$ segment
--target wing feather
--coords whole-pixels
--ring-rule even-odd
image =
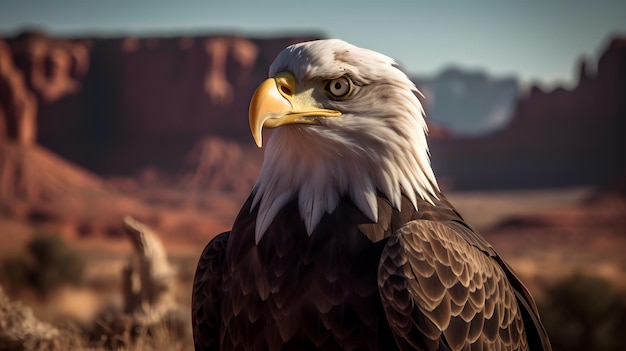
[[[220,288],[222,280],[222,270],[225,254],[225,250],[230,232],[226,232],[217,236],[209,242],[203,251],[199,260],[194,278],[192,297],[192,325],[194,344],[196,350],[219,350],[219,327],[222,323],[220,311],[220,304],[221,292]]]
[[[509,278],[514,275],[507,266],[502,266],[498,256],[484,239],[460,222],[446,221],[413,220],[398,230],[389,238],[380,260],[378,283],[384,308],[400,349],[437,350],[477,350],[488,349],[511,350],[529,350],[525,328],[525,321],[530,313],[538,321],[534,304],[525,290],[518,293],[517,280],[509,284]],[[546,340],[543,344],[545,350],[550,350]]]

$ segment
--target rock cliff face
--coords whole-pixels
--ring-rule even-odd
[[[14,65],[11,49],[3,40],[0,40],[0,139],[11,139],[20,144],[32,144],[35,142],[37,129],[36,122],[37,102],[31,91],[26,85],[22,71]]]
[[[12,38],[0,39],[0,211],[9,217],[72,237],[118,237],[122,234],[119,216],[130,214],[147,221],[171,238],[183,233],[190,237],[197,233],[215,233],[225,229],[237,209],[232,203],[236,197],[238,207],[243,189],[249,193],[263,152],[247,153],[252,147],[248,134],[247,117],[248,101],[257,84],[265,78],[267,67],[277,52],[290,43],[308,38],[249,39],[231,36],[215,36],[180,38],[58,39],[39,33],[28,33]],[[144,178],[120,180],[130,188],[117,191],[118,183],[103,180],[99,175],[127,176],[139,173],[163,175],[168,188],[156,190],[164,200],[156,203],[151,202],[152,184],[144,184]],[[218,199],[191,196],[205,190],[231,193]],[[171,195],[172,182],[182,184],[183,195]],[[175,208],[152,212],[177,201]],[[209,215],[200,208],[213,208]],[[163,179],[157,179],[156,186],[163,184]]]
[[[315,38],[311,36],[264,39],[253,39],[227,35],[156,38],[87,38],[65,39],[52,38],[40,33],[29,33],[0,41],[0,139],[26,144],[38,143],[60,155],[100,175],[132,176],[146,169],[155,169],[191,187],[227,190],[250,188],[257,171],[261,152],[251,150],[253,143],[249,135],[247,117],[248,103],[254,89],[266,76],[267,68],[279,50],[292,43]],[[431,129],[431,147],[434,169],[444,183],[460,189],[539,187],[600,183],[626,173],[626,142],[624,138],[626,111],[626,39],[611,40],[598,62],[597,74],[590,74],[586,62],[581,62],[579,85],[571,90],[557,89],[548,93],[535,88],[517,101],[510,124],[498,131],[481,137],[458,137],[435,125]],[[240,166],[249,162],[254,166]]]
[[[433,163],[438,175],[449,180],[453,187],[460,189],[519,188],[566,186],[606,183],[626,174],[626,139],[623,135],[626,131],[626,38],[616,38],[611,40],[599,59],[596,75],[589,74],[586,61],[581,61],[578,85],[571,90],[559,89],[549,92],[545,92],[536,87],[518,101],[510,124],[502,130],[479,138],[452,138],[431,140]]]
[[[186,155],[206,136],[217,135],[227,139],[249,142],[247,120],[248,101],[257,85],[266,77],[267,68],[279,50],[292,43],[314,38],[313,36],[266,39],[251,39],[234,36],[207,36],[160,38],[99,38],[55,39],[40,33],[27,33],[0,43],[1,64],[0,69],[0,137],[31,143],[37,140],[40,144],[85,167],[100,174],[133,174],[147,167],[155,167],[168,172],[176,172],[182,169]]]

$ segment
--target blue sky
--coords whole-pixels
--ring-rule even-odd
[[[482,69],[496,75],[518,75],[524,82],[539,81],[547,85],[573,82],[578,58],[583,55],[594,57],[604,48],[610,35],[619,34],[626,36],[626,0],[600,1],[480,0],[400,1],[396,0],[326,1],[269,0],[261,1],[226,0],[220,2],[207,0],[168,1],[156,0],[0,0],[0,35],[13,35],[26,26],[41,28],[58,35],[156,35],[205,34],[217,31],[256,36],[310,32],[338,38],[382,52],[397,59],[405,69],[412,74],[431,75],[452,64],[471,69]]]

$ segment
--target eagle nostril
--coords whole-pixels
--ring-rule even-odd
[[[293,92],[288,86],[282,85],[280,87],[281,92],[285,95],[288,96],[292,96],[293,94]]]

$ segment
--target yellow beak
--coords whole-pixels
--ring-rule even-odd
[[[319,117],[338,117],[342,115],[340,111],[321,108],[315,105],[319,105],[311,95],[305,92],[296,94],[296,80],[293,74],[289,72],[282,72],[266,80],[258,87],[253,96],[250,104],[249,113],[249,120],[251,132],[256,143],[260,148],[262,145],[262,128],[274,128],[288,124],[319,124]]]

